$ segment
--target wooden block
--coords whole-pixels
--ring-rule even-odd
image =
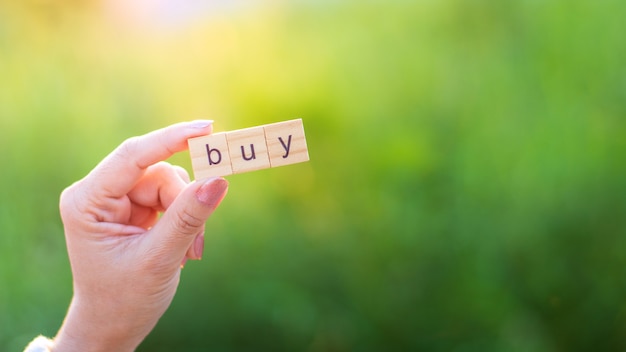
[[[231,159],[228,146],[226,133],[218,133],[189,139],[188,143],[195,180],[211,177],[231,175],[233,172],[231,165]]]
[[[308,150],[305,137],[302,119],[292,120],[263,126],[266,140],[271,167],[275,167],[308,161],[309,159]]]
[[[234,174],[263,169],[271,167],[267,151],[263,126],[259,126],[240,130],[227,132],[226,136],[231,157],[232,170]]]

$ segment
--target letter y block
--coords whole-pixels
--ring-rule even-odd
[[[309,160],[308,150],[305,137],[302,119],[298,119],[266,125],[263,126],[265,131],[265,135],[271,167],[275,167],[304,162]]]

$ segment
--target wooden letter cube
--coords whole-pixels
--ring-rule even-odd
[[[263,126],[259,126],[241,130],[233,131],[226,133],[227,140],[231,157],[232,170],[234,174],[262,169],[271,167],[267,151]]]
[[[309,159],[308,150],[305,137],[302,119],[294,120],[271,124],[263,126],[265,133],[271,167],[275,167],[308,161]]]
[[[215,134],[188,139],[189,150],[192,162],[192,167],[194,171],[194,176],[196,180],[211,177],[231,175],[233,173],[227,140],[226,133],[217,133]]]
[[[196,180],[210,177],[223,176],[308,161],[309,157],[302,119],[288,121],[260,126],[228,132],[219,133],[188,139],[189,148],[194,174]]]

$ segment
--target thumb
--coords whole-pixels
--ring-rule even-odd
[[[191,183],[180,193],[151,231],[152,245],[158,249],[157,253],[162,253],[178,265],[193,242],[197,234],[203,230],[206,221],[226,195],[229,183],[223,178],[212,178],[204,181]]]

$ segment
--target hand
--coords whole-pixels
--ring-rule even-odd
[[[186,148],[188,138],[212,133],[211,121],[196,121],[188,123],[182,123],[126,140],[85,177],[65,190],[61,195],[60,209],[73,276],[73,298],[64,323],[53,343],[53,351],[133,351],[156,324],[171,302],[179,282],[181,270],[187,259],[201,259],[204,242],[204,224],[226,194],[228,185],[224,179],[216,178],[190,183],[186,170],[161,161]]]

